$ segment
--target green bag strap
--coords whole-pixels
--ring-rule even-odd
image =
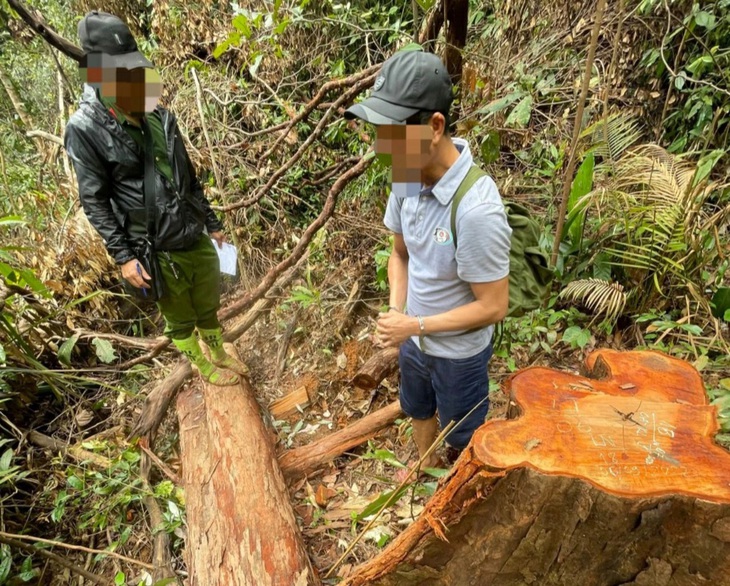
[[[473,164],[458,187],[453,197],[451,204],[451,230],[454,246],[457,247],[456,220],[456,216],[458,207],[461,201],[478,179],[487,175],[486,172]]]

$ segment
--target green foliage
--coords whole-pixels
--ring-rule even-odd
[[[406,484],[398,489],[390,491],[385,491],[382,493],[355,516],[355,520],[359,522],[365,520],[369,517],[376,514],[386,506],[391,506],[397,503],[408,491],[410,487],[410,484]]]
[[[574,255],[575,265],[563,274],[568,285],[561,296],[582,304],[612,322],[625,313],[636,316],[645,313],[652,307],[671,312],[676,307],[685,308],[688,300],[696,304],[703,316],[711,312],[709,298],[702,293],[708,289],[714,291],[723,278],[720,230],[730,215],[730,199],[727,186],[710,182],[708,177],[719,159],[715,156],[703,157],[696,167],[652,144],[623,152],[617,159],[608,158],[595,167],[597,188],[574,202],[586,219],[591,212],[590,220],[582,220],[588,237],[585,243],[562,248],[563,254]],[[594,130],[592,136],[608,135],[592,152],[608,155],[628,146],[634,140],[632,125]]]
[[[550,356],[556,352],[557,345],[561,343],[571,348],[584,348],[591,342],[590,317],[575,308],[556,309],[552,306],[556,300],[553,298],[550,308],[532,311],[518,318],[507,318],[504,322],[500,343],[495,343],[494,356],[505,360],[507,368],[510,372],[515,372],[518,368],[515,356],[518,351],[523,351],[533,357],[540,353]]]
[[[15,452],[12,448],[6,447],[0,456],[0,487],[7,485],[14,485],[20,480],[28,476],[27,472],[22,470],[19,465],[13,465],[13,461],[15,457]],[[13,440],[4,439],[0,441],[0,448],[9,444]]]
[[[311,306],[321,307],[322,297],[321,292],[316,286],[313,281],[312,267],[309,264],[305,273],[306,285],[296,285],[292,287],[288,302],[295,303],[299,305],[302,309],[306,309]]]
[[[725,434],[725,444],[727,447],[730,436],[726,435],[730,433],[730,378],[724,378],[719,381],[718,387],[709,389],[707,392],[712,404],[718,407],[718,420],[721,432]]]
[[[713,297],[711,302],[712,306],[712,314],[716,317],[729,321],[728,317],[728,313],[730,310],[730,287],[719,287]]]
[[[388,289],[388,265],[393,248],[393,237],[392,235],[388,237],[388,242],[387,246],[376,250],[374,254],[374,259],[376,271],[376,285],[379,290],[384,291]]]
[[[368,442],[368,451],[361,457],[366,460],[379,460],[397,468],[403,469],[407,467],[398,460],[394,453],[389,450],[376,448],[372,442]]]
[[[615,322],[624,311],[627,301],[627,296],[621,284],[607,281],[602,279],[589,278],[572,281],[560,292],[559,297],[575,302],[580,301],[585,305],[587,309],[598,315],[604,314],[606,322],[611,323]]]
[[[567,211],[568,217],[564,225],[562,239],[565,239],[568,235],[572,244],[579,247],[582,239],[584,226],[585,212],[585,203],[583,199],[592,189],[595,160],[594,153],[590,152],[584,159],[579,168],[573,181],[568,201]]]
[[[585,348],[591,340],[591,334],[590,330],[576,326],[571,326],[564,331],[562,339],[563,342],[568,344],[573,348]]]
[[[103,362],[107,364],[114,362],[117,357],[116,353],[111,343],[107,340],[100,338],[94,338],[91,343],[95,348],[97,357]]]
[[[659,47],[647,48],[641,63],[650,74],[659,78],[667,85],[671,84],[671,90],[678,100],[662,123],[669,152],[676,153],[714,148],[725,150],[728,125],[730,121],[730,94],[727,90],[728,72],[730,68],[730,55],[727,50],[727,40],[730,36],[730,2],[726,0],[710,3],[694,3],[689,11],[684,14],[675,14],[680,18],[672,20],[672,28]],[[645,10],[666,15],[665,5],[657,1],[646,2]],[[671,95],[667,93],[665,100],[670,100]]]
[[[59,361],[63,364],[67,366],[71,366],[71,356],[73,351],[80,336],[79,334],[74,334],[63,342],[63,343],[59,348],[57,354]]]

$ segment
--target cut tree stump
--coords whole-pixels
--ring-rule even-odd
[[[715,406],[709,406],[700,375],[687,363],[655,352],[618,352],[601,349],[586,360],[591,374],[587,377],[535,367],[516,373],[507,385],[520,417],[508,420],[491,420],[481,427],[417,520],[378,556],[358,568],[343,584],[357,586],[361,584],[411,586],[447,585],[462,586],[553,585],[630,586],[730,585],[730,454],[712,441],[718,429]]]
[[[190,586],[306,586],[320,584],[312,569],[300,536],[286,486],[268,433],[263,424],[259,408],[249,382],[244,378],[239,386],[217,387],[208,384],[194,385],[180,394],[177,401],[182,453],[183,482],[185,486],[188,535],[185,552]]]

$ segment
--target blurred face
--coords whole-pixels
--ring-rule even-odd
[[[162,92],[162,82],[159,74],[155,69],[139,68],[130,70],[123,68],[101,67],[91,67],[82,70],[82,80],[99,88],[102,97],[112,99],[125,111],[134,115],[141,115],[152,112],[157,105]]]
[[[375,151],[382,162],[392,165],[392,179],[394,183],[411,182],[421,182],[421,173],[431,162],[434,149],[434,130],[428,123],[421,125],[382,125],[377,127]]]
[[[162,92],[162,84],[160,74],[153,69],[142,68],[132,70],[118,69],[116,77],[116,96],[117,104],[123,109],[133,114],[141,114],[153,112],[157,105]]]

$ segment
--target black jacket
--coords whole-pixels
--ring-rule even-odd
[[[80,107],[68,121],[64,139],[66,149],[73,163],[78,181],[80,199],[88,219],[104,239],[108,251],[119,265],[137,257],[134,250],[139,247],[146,234],[146,216],[143,192],[144,174],[144,153],[100,101],[94,89],[85,85]],[[157,250],[183,250],[193,245],[207,227],[208,232],[219,231],[222,227],[204,195],[180,135],[175,116],[164,108],[158,107],[156,111],[160,116],[166,138],[168,155],[174,180],[173,184],[163,175],[156,171],[157,234],[154,245]]]

